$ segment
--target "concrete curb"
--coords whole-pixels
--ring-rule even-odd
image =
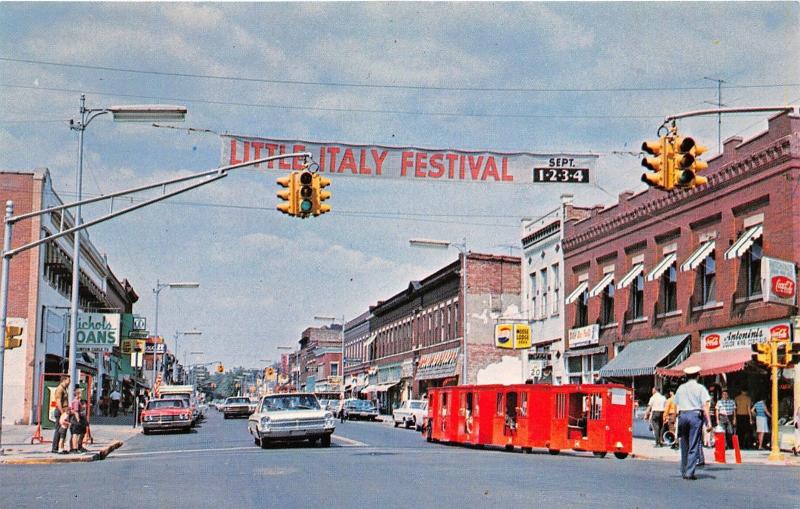
[[[122,441],[117,440],[90,455],[72,456],[63,457],[57,456],[38,458],[16,458],[0,459],[0,464],[9,465],[55,464],[62,463],[83,463],[104,460],[110,453],[123,445]]]

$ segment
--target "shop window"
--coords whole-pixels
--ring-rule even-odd
[[[588,310],[589,292],[587,288],[583,293],[576,301],[576,327],[582,327],[588,325]]]
[[[603,291],[602,296],[602,315],[601,319],[603,325],[614,323],[614,302],[615,288],[613,279]]]
[[[744,256],[742,262],[742,270],[744,271],[746,279],[746,289],[748,297],[761,295],[762,290],[761,285],[761,262],[763,254],[763,246],[762,239],[760,238],[752,243],[750,248]]]
[[[639,274],[635,279],[631,285],[630,312],[633,319],[643,318],[644,314],[644,283],[645,279],[643,274]]]
[[[712,251],[699,266],[699,277],[701,289],[702,304],[708,304],[716,302],[716,270],[715,253]]]
[[[591,370],[593,374],[599,372],[599,370],[607,364],[608,360],[608,354],[605,352],[601,353],[595,354],[591,356],[591,361],[592,363]]]
[[[583,371],[582,360],[582,356],[573,356],[567,358],[567,369],[570,374],[580,375]]]
[[[672,312],[677,310],[677,270],[675,264],[672,264],[664,273],[661,277],[661,293],[664,313]]]

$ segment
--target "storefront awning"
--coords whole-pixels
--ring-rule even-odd
[[[696,251],[681,265],[681,271],[683,272],[695,270],[703,261],[715,248],[715,240],[708,240],[700,245]]]
[[[725,252],[724,257],[726,260],[730,260],[741,257],[763,233],[763,224],[759,224],[751,227],[743,233],[741,237]]]
[[[593,287],[589,294],[590,297],[594,297],[602,293],[605,288],[613,281],[614,273],[610,271],[610,273],[605,274],[598,284]]]
[[[692,354],[683,362],[672,368],[658,368],[655,373],[665,376],[679,377],[684,375],[683,369],[687,367],[696,365],[701,367],[700,376],[708,376],[738,371],[742,370],[747,362],[751,360],[752,351],[748,348],[739,348],[718,352],[696,352]]]
[[[666,255],[662,260],[651,272],[647,274],[646,279],[648,281],[654,281],[660,278],[667,269],[674,263],[677,258],[677,254],[674,252]]]
[[[385,392],[392,387],[393,387],[399,383],[399,380],[394,382],[381,384],[372,384],[365,387],[359,392],[363,393]]]
[[[565,351],[564,356],[567,357],[573,357],[587,355],[591,355],[603,353],[607,352],[607,346],[603,345],[589,348],[582,348],[571,350]]]
[[[682,345],[689,336],[684,334],[674,336],[645,340],[634,341],[629,344],[613,359],[600,370],[600,376],[605,378],[614,377],[628,377],[648,375],[654,375],[657,366]]]
[[[571,294],[569,294],[565,300],[565,304],[570,304],[574,302],[588,288],[588,281],[584,281],[580,283],[576,287]]]
[[[449,350],[427,354],[421,356],[417,366],[417,374],[416,379],[420,380],[437,378],[441,378],[454,375],[460,349],[456,348]]]
[[[617,286],[617,289],[621,289],[625,288],[630,285],[632,281],[636,278],[642,273],[644,268],[644,264],[639,263],[634,265],[630,271],[621,279]]]

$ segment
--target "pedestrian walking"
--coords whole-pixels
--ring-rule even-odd
[[[678,433],[681,451],[681,474],[684,479],[693,480],[697,479],[695,472],[697,466],[703,464],[702,457],[702,432],[704,423],[710,429],[710,396],[707,389],[697,382],[700,370],[700,366],[691,366],[684,369],[688,380],[679,387],[675,395],[675,401],[679,411],[678,424]]]
[[[654,387],[645,413],[645,419],[650,421],[651,428],[655,436],[655,447],[663,447],[663,440],[662,433],[664,418],[663,419],[666,402],[666,399],[659,391],[656,387]]]
[[[86,412],[86,405],[82,398],[82,391],[79,387],[74,390],[74,397],[70,404],[70,422],[71,444],[70,453],[87,452],[83,445],[83,441],[86,431],[86,427],[88,423]]]
[[[793,455],[796,456],[800,455],[800,406],[798,406],[795,412],[794,417],[794,445],[792,449]]]
[[[719,427],[723,428],[725,432],[726,444],[726,448],[732,448],[732,437],[734,433],[735,406],[735,402],[729,398],[729,393],[727,389],[723,389],[721,398],[717,403],[715,408],[717,424]]]
[[[70,383],[70,377],[64,374],[60,379],[60,381],[54,392],[52,401],[55,405],[54,420],[56,424],[52,442],[51,453],[59,453],[59,444],[66,439],[67,430],[69,425],[67,423],[67,428],[62,428],[60,419],[63,413],[68,413],[69,408],[68,387]]]
[[[670,433],[672,439],[671,448],[677,450],[679,447],[679,442],[677,436],[677,432],[676,428],[677,424],[677,406],[675,403],[675,391],[669,391],[669,396],[666,401],[665,405],[664,416],[666,432],[662,434],[662,437],[668,433]]]
[[[750,410],[753,404],[747,390],[742,390],[739,395],[735,398],[736,412],[736,420],[735,431],[740,440],[740,445],[744,448],[751,448],[753,444],[752,428],[753,422],[753,418]]]
[[[115,386],[114,390],[110,394],[111,405],[110,410],[111,417],[117,417],[119,411],[121,398],[121,394]]]
[[[761,399],[755,403],[750,410],[751,414],[755,417],[757,438],[757,449],[763,449],[763,444],[764,436],[768,431],[769,427],[768,424],[768,420],[771,416],[764,399]]]

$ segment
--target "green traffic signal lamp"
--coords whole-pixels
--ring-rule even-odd
[[[300,173],[299,180],[299,191],[300,199],[298,207],[298,212],[301,217],[305,217],[311,214],[313,210],[313,174],[307,170]]]
[[[675,158],[675,169],[678,174],[678,178],[675,182],[676,186],[690,189],[708,182],[708,178],[696,175],[700,172],[708,168],[708,163],[698,160],[697,157],[708,150],[707,147],[697,144],[693,138],[689,137],[682,138],[676,137],[677,152]]]

